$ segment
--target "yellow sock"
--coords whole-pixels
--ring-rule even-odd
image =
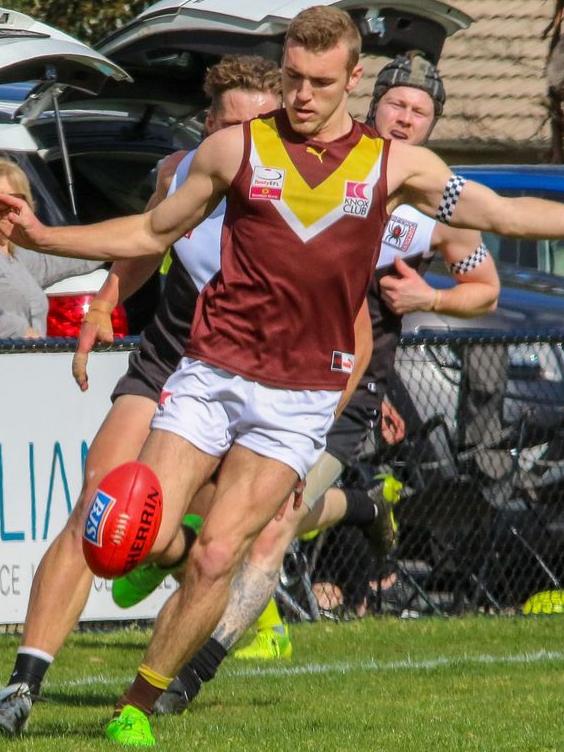
[[[262,630],[279,628],[283,626],[283,622],[278,607],[274,598],[271,598],[262,614],[259,617],[256,624],[258,630]]]
[[[154,687],[165,691],[173,679],[158,673],[145,664],[141,664],[138,668],[138,674],[150,684]]]

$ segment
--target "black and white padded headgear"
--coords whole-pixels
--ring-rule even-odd
[[[397,56],[380,70],[377,76],[366,122],[373,126],[377,103],[384,94],[391,88],[398,86],[407,86],[421,89],[430,96],[434,103],[435,117],[439,117],[442,113],[446,97],[444,86],[441,78],[435,65],[426,59],[421,51],[415,50]]]

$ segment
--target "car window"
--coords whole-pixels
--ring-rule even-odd
[[[79,222],[89,223],[127,214],[142,212],[152,192],[154,183],[154,169],[160,159],[176,149],[193,149],[200,139],[195,119],[186,122],[167,117],[148,108],[140,110],[81,109],[64,111],[63,123],[72,174]],[[69,210],[70,206],[63,158],[53,117],[48,113],[28,126],[40,150],[45,166],[53,176]]]
[[[73,155],[72,163],[77,209],[81,222],[88,223],[126,214],[142,212],[153,190],[153,179],[152,172],[157,160],[156,155],[125,152],[92,151],[87,154]],[[59,181],[65,181],[61,162],[51,165]]]

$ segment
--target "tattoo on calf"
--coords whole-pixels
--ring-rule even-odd
[[[435,218],[439,221],[445,224],[449,224],[451,220],[457,203],[466,180],[461,175],[452,175],[449,179],[445,187]]]
[[[466,257],[454,263],[448,265],[448,268],[451,274],[464,274],[473,270],[487,258],[489,252],[484,243],[480,243],[480,245],[470,254]]]
[[[221,620],[212,635],[226,650],[230,650],[243,634],[257,619],[263,611],[276,588],[280,572],[265,572],[246,561],[232,582],[228,604]]]

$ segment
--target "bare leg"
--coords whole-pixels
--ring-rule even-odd
[[[325,492],[317,501],[311,510],[300,520],[296,531],[296,535],[302,535],[317,529],[324,529],[335,525],[342,520],[347,510],[347,500],[345,494],[340,488],[332,487]]]
[[[212,632],[225,608],[233,575],[255,537],[273,516],[296,482],[296,473],[283,463],[260,456],[245,448],[235,445],[226,456],[220,471],[212,508],[204,524],[201,534],[191,550],[184,583],[170,598],[158,618],[145,661],[153,670],[164,676],[173,676],[185,660],[191,657]],[[171,487],[164,495],[175,505],[185,494],[184,484],[171,477]],[[194,463],[194,447],[184,441],[182,466]],[[159,455],[161,462],[170,463],[170,458],[165,448],[161,446]],[[143,460],[150,464],[156,460],[153,452],[143,452]],[[161,465],[158,470],[162,478],[168,475]],[[179,467],[180,453],[174,466]],[[170,634],[176,635],[172,642]]]
[[[92,575],[86,564],[82,550],[82,536],[85,514],[92,495],[102,477],[115,466],[136,458],[148,434],[151,420],[155,410],[155,403],[147,398],[125,394],[117,399],[100,428],[89,450],[86,463],[84,484],[79,499],[67,523],[46,552],[34,577],[21,646],[37,648],[53,656],[59,651],[67,636],[76,623],[89,595],[92,579]]]
[[[339,489],[329,488],[342,470],[342,465],[333,457],[325,453],[307,477],[306,489],[303,505],[294,511],[291,498],[282,520],[271,520],[254,541],[247,559],[233,580],[227,605],[220,621],[209,639],[192,660],[187,661],[169,689],[157,702],[155,707],[158,713],[178,713],[183,711],[198,694],[203,683],[213,679],[219,667],[229,651],[261,614],[277,587],[280,569],[286,550],[298,531],[304,532],[334,524],[342,518],[346,510],[346,499]],[[314,506],[311,511],[308,504]]]
[[[305,502],[295,511],[290,500],[283,518],[279,520],[271,520],[260,533],[252,545],[246,562],[235,577],[231,586],[230,597],[220,622],[211,636],[228,651],[260,615],[277,587],[280,569],[286,550],[295,536],[322,527],[327,527],[341,520],[346,510],[346,498],[340,489],[328,487],[340,473],[342,465],[329,455],[324,455],[307,477],[306,490],[306,502],[314,505],[311,510]],[[315,503],[312,495],[321,494]]]
[[[247,628],[257,620],[275,589],[278,583],[279,571],[265,572],[255,566],[247,560],[242,565],[232,583],[228,603],[220,622],[212,634],[212,638],[221,644],[226,651],[230,650],[245,632]]]

